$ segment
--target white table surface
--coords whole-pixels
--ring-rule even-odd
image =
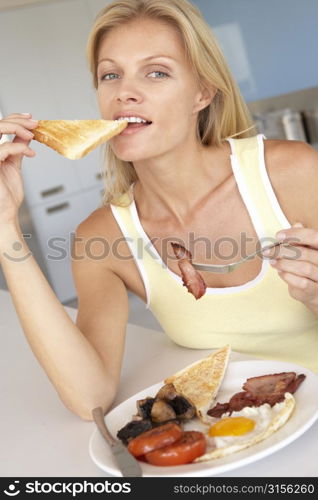
[[[1,400],[0,423],[0,477],[106,477],[105,473],[97,467],[89,456],[88,447],[89,440],[95,429],[95,423],[83,421],[64,407],[53,387],[32,353],[26,341],[8,292],[0,290],[0,396]],[[155,383],[193,361],[207,355],[207,351],[185,349],[175,345],[163,333],[129,324],[127,328],[127,340],[121,382],[115,405],[141,390]],[[256,462],[218,476],[219,477],[318,477],[317,451],[318,447],[318,420],[314,425],[298,439],[279,451]],[[250,358],[237,353],[231,353],[231,360],[241,360]],[[75,320],[76,310],[65,308],[68,314]]]

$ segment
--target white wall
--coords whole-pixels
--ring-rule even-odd
[[[110,2],[106,0],[53,0],[47,3],[39,3],[19,8],[0,10],[0,45],[2,54],[0,68],[0,109],[4,115],[15,112],[31,112],[36,119],[81,119],[100,118],[85,53],[88,34],[96,14]],[[90,212],[99,205],[100,200],[97,182],[95,190],[93,183],[90,179],[100,166],[100,156],[96,150],[81,161],[72,162],[34,141],[32,146],[38,154],[33,160],[25,159],[22,170],[26,192],[26,202],[22,209],[21,218],[27,221],[27,232],[34,230],[31,245],[36,257],[40,253],[37,241],[41,236],[37,223],[33,228],[29,208],[33,210],[35,206],[41,207],[38,191],[47,183],[53,185],[63,183],[68,186],[61,198],[65,195],[73,196],[74,201],[76,193],[85,191],[77,218],[73,214],[72,229]],[[0,268],[0,288],[5,288],[5,283]],[[45,255],[43,255],[43,272],[47,271],[45,264]],[[93,189],[96,191],[96,207],[94,206]],[[49,233],[49,227],[46,231],[46,238]],[[69,268],[67,279],[71,276]],[[61,267],[61,275],[65,271]],[[56,227],[56,223],[54,229],[56,237]],[[55,201],[59,201],[58,195]]]
[[[32,112],[38,118],[51,119],[65,117],[72,119],[96,117],[98,113],[85,54],[86,43],[89,31],[96,13],[109,2],[102,0],[66,0],[41,5],[37,4],[23,8],[8,10],[0,12],[0,39],[1,47],[6,49],[1,59],[0,72],[0,106],[5,114],[16,111]],[[39,60],[42,65],[39,72]]]

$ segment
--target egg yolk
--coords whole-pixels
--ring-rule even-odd
[[[219,436],[237,436],[245,434],[253,430],[255,426],[255,421],[251,419],[244,417],[227,417],[217,422],[209,428],[208,434],[212,437]]]

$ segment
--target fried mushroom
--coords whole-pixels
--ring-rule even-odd
[[[163,400],[158,399],[156,400],[155,400],[152,406],[151,413],[151,418],[153,422],[157,423],[162,422],[166,422],[167,420],[171,420],[176,418],[176,414],[172,406]]]
[[[149,419],[151,415],[151,412],[153,404],[155,400],[155,398],[149,397],[146,398],[141,400],[136,401],[137,411],[138,415],[144,419]]]

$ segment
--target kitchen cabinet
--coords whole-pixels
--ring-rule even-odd
[[[76,297],[76,293],[73,281],[71,267],[71,261],[72,243],[75,230],[79,222],[83,220],[100,205],[103,191],[100,187],[96,187],[89,190],[80,192],[70,196],[61,197],[49,203],[42,204],[38,206],[31,207],[32,218],[38,234],[40,234],[39,242],[46,264],[48,274],[52,287],[59,298],[62,302],[66,302]]]
[[[0,290],[5,289],[6,289],[6,284],[5,279],[3,273],[1,269],[1,266],[0,269]]]
[[[25,158],[23,165],[23,175],[25,192],[29,208],[53,200],[58,200],[82,190],[84,190],[94,187],[103,187],[103,177],[102,173],[103,167],[102,151],[94,150],[85,157],[78,160],[70,160],[59,155],[55,151],[48,148],[41,144],[34,141],[31,147],[36,151],[37,156],[31,159]]]
[[[76,170],[82,190],[93,187],[103,187],[103,177],[104,151],[103,147],[93,151],[88,155],[77,162]]]
[[[66,196],[74,194],[82,189],[82,185],[78,171],[78,165],[76,160],[74,161],[61,157],[54,151],[39,144],[34,141],[30,146],[36,151],[37,156],[31,159],[25,158],[23,165],[23,174],[25,193],[26,199],[29,207],[37,206],[51,200],[57,200]],[[47,150],[43,151],[44,147]]]

